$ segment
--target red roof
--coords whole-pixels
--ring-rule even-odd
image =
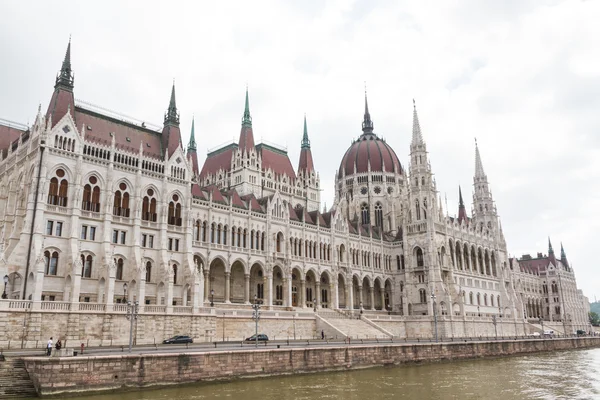
[[[161,134],[158,132],[93,112],[76,106],[75,115],[78,126],[85,125],[85,139],[100,144],[110,146],[113,137],[109,134],[113,133],[117,148],[129,151],[135,153],[139,152],[140,144],[142,144],[144,155],[149,157],[158,158],[162,158]]]
[[[206,198],[203,191],[200,187],[199,185],[194,183],[193,185],[192,183],[191,192],[193,197],[199,198],[205,200],[206,200]]]
[[[391,172],[402,173],[402,168],[397,156],[391,147],[384,141],[380,139],[374,134],[363,134],[359,139],[352,144],[343,157],[338,173],[338,177],[342,177],[344,173],[348,175],[354,174],[354,167],[356,164],[356,173],[363,173],[367,172],[370,164],[371,171],[383,171],[384,166],[386,172]]]
[[[179,125],[168,124],[164,126],[162,133],[163,147],[164,148],[168,149],[168,156],[171,157],[175,152],[178,148],[182,148],[181,141],[181,135]]]
[[[75,105],[73,92],[60,87],[57,87],[53,93],[46,115],[46,121],[51,115],[52,119],[52,127],[54,127],[63,116],[66,115],[69,109],[72,117],[76,117],[74,115]]]
[[[200,176],[202,178],[214,174],[221,169],[228,172],[231,168],[232,154],[234,150],[238,147],[236,144],[231,144],[216,151],[209,153],[201,171]]]
[[[19,139],[20,135],[24,133],[25,131],[12,127],[3,125],[0,124],[0,153],[3,157],[7,153],[9,148],[14,141]]]
[[[302,148],[300,154],[298,170],[300,171],[304,170],[310,173],[310,172],[314,171],[314,165],[312,155],[310,148]]]
[[[249,152],[255,147],[253,135],[253,131],[251,126],[242,125],[239,142],[238,145],[241,149]]]
[[[263,170],[272,169],[275,174],[281,175],[285,174],[292,179],[296,179],[296,175],[293,169],[292,165],[286,152],[264,144],[259,144],[256,149],[260,151],[262,159],[262,166]]]

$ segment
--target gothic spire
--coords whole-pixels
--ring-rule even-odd
[[[242,123],[242,126],[252,127],[252,120],[249,109],[249,104],[248,87],[246,87],[245,106]]]
[[[179,114],[177,110],[175,96],[175,85],[173,81],[173,83],[172,90],[168,109],[166,114],[165,115],[164,122],[165,124],[169,123],[178,125],[179,123]]]
[[[417,112],[416,107],[416,103],[414,99],[413,100],[413,127],[412,140],[411,145],[418,145],[423,144],[423,138],[421,130]]]
[[[372,134],[373,132],[373,122],[372,122],[368,107],[367,95],[366,88],[365,90],[365,106],[364,119],[362,125],[363,134]]]
[[[62,65],[60,72],[56,79],[55,88],[59,86],[71,90],[73,89],[74,80],[74,76],[72,73],[70,56],[71,38],[69,38],[69,42]]]
[[[464,207],[464,203],[463,199],[460,184],[459,186],[459,207]]]
[[[475,171],[475,177],[478,178],[484,178],[485,176],[482,163],[480,154],[477,143],[477,140],[475,139],[476,150]]]
[[[192,123],[190,139],[187,149],[189,153],[191,151],[195,152],[196,150],[195,131],[195,127],[194,129],[195,122],[193,117]]]
[[[304,116],[304,125],[303,138],[301,144],[301,148],[303,149],[308,148],[306,149],[310,149],[310,141],[308,137],[307,128],[306,113]]]
[[[467,215],[466,210],[463,199],[460,184],[459,187],[459,203],[458,222],[462,224],[462,221],[467,221]]]
[[[554,255],[554,251],[549,237],[548,238],[548,254],[550,255]]]
[[[562,244],[562,241],[561,243],[561,260],[566,260],[566,254]]]

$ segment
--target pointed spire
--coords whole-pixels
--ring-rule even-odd
[[[414,99],[413,100],[413,127],[412,140],[411,145],[418,145],[423,144],[423,139],[419,121],[417,112],[416,107],[416,103]]]
[[[554,251],[549,237],[548,238],[548,254],[550,255],[554,255]]]
[[[460,184],[459,187],[459,207],[465,208],[464,207],[464,203],[463,199]]]
[[[56,79],[55,88],[59,86],[72,90],[74,82],[74,77],[72,73],[70,56],[71,50],[71,38],[69,38],[69,42],[62,65],[60,72]]]
[[[372,122],[368,107],[367,92],[365,86],[365,106],[364,119],[362,125],[363,134],[372,134],[373,132],[373,122]]]
[[[194,129],[195,122],[193,117],[192,122],[192,123],[190,139],[187,149],[188,152],[193,151],[195,152],[196,150],[195,131],[195,127]]]
[[[173,80],[172,90],[169,105],[167,112],[166,114],[165,112],[164,123],[166,124],[168,123],[178,125],[179,123],[179,114],[177,110],[175,96],[175,83]]]
[[[242,126],[252,127],[252,120],[249,109],[249,102],[248,87],[246,87],[245,106],[242,123]]]
[[[566,254],[564,249],[563,246],[562,241],[561,244],[561,260],[566,260]]]
[[[475,171],[475,177],[477,178],[481,178],[485,177],[485,173],[484,172],[480,154],[478,147],[477,140],[475,139],[476,150]]]
[[[459,224],[463,222],[463,221],[467,221],[468,222],[466,210],[463,199],[460,184],[459,187],[459,205],[458,220]]]
[[[303,137],[301,145],[302,150],[303,149],[310,149],[310,141],[308,137],[307,128],[306,113],[304,116],[304,126]]]

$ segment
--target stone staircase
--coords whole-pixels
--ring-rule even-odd
[[[390,335],[360,319],[352,318],[346,318],[342,316],[335,318],[331,318],[332,315],[324,315],[320,314],[320,317],[324,320],[336,330],[353,339],[373,339],[377,338],[382,339],[389,339]]]
[[[30,378],[28,373],[25,368],[23,360],[18,358],[14,358],[0,358],[0,399],[24,399],[37,397],[37,393],[33,383]]]

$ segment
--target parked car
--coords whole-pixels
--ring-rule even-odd
[[[172,344],[189,343],[193,343],[193,339],[191,337],[184,335],[177,335],[162,341],[164,345],[165,344]]]
[[[543,332],[543,336],[548,337],[553,337],[555,333],[553,330],[544,330]]]
[[[539,337],[541,336],[539,332],[534,332],[528,335],[531,337]]]
[[[577,330],[576,333],[578,336],[583,336],[587,335],[587,332],[584,330]]]
[[[265,334],[259,334],[257,335],[253,335],[245,339],[245,341],[256,341],[258,336],[258,341],[267,341],[269,340],[267,335]]]

